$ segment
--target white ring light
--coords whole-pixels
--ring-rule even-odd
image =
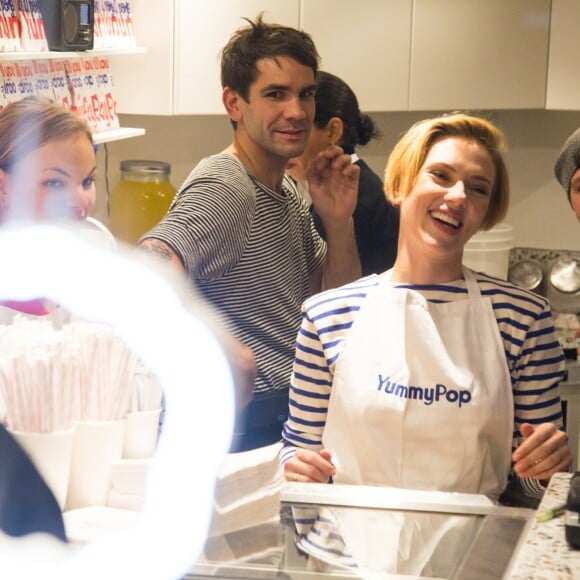
[[[101,320],[115,326],[130,346],[159,377],[165,388],[167,409],[164,426],[148,481],[144,510],[135,529],[110,534],[79,549],[67,546],[42,533],[15,539],[0,533],[1,575],[12,578],[47,577],[63,579],[144,578],[159,579],[180,577],[188,571],[202,550],[210,523],[215,477],[231,441],[234,412],[233,384],[228,364],[202,305],[195,305],[195,316],[182,298],[189,292],[185,287],[170,284],[166,275],[145,265],[135,249],[133,257],[101,251],[64,229],[49,225],[33,225],[24,227],[5,227],[0,232],[0,299],[22,299],[44,296],[87,319]]]

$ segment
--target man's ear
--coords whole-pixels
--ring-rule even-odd
[[[225,87],[222,92],[222,101],[227,113],[231,120],[237,123],[241,120],[242,114],[240,105],[242,99],[239,93],[228,87]]]
[[[339,145],[341,142],[344,130],[343,121],[338,117],[332,117],[327,124],[325,128],[328,134],[330,141],[331,145]]]

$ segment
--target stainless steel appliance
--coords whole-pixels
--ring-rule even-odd
[[[550,302],[553,311],[564,313],[573,313],[575,314],[580,312],[580,261],[576,258],[572,256],[561,256],[550,263],[548,269],[547,293],[546,296]]]
[[[508,277],[509,281],[517,285],[545,296],[545,284],[544,265],[537,259],[527,258],[513,263],[510,267]]]
[[[534,248],[514,247],[510,253],[508,279],[515,284],[533,291],[548,298],[553,313],[580,314],[580,252],[569,250],[554,250]]]

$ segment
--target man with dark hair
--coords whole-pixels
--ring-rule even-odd
[[[308,208],[285,173],[286,163],[303,152],[314,119],[314,91],[319,57],[310,35],[290,27],[265,23],[261,16],[235,32],[223,50],[221,63],[223,92],[222,101],[234,128],[233,142],[225,151],[202,160],[186,179],[166,217],[141,240],[140,246],[166,259],[185,272],[203,295],[215,306],[224,324],[239,343],[250,349],[257,363],[257,375],[253,385],[253,398],[238,421],[232,450],[245,450],[269,444],[281,439],[281,427],[288,414],[288,392],[296,334],[301,323],[300,305],[310,294],[360,277],[360,265],[356,248],[352,216],[356,203],[359,169],[339,147],[330,148],[319,155],[311,165],[308,177],[312,200],[325,226],[327,241],[321,239],[313,225]]]

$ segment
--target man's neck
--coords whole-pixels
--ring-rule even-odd
[[[237,158],[251,175],[260,183],[270,189],[277,192],[281,192],[282,184],[287,160],[274,156],[268,155],[262,150],[238,139],[234,136],[233,143],[224,151]]]

